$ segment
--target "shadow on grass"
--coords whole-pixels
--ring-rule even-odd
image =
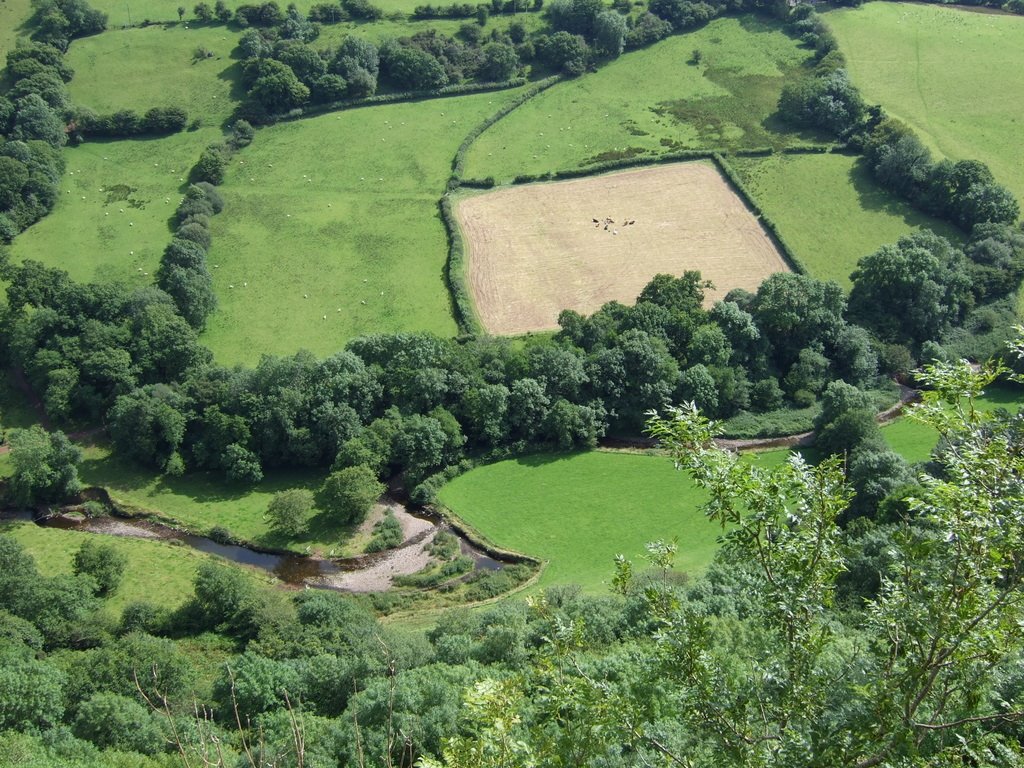
[[[40,423],[40,415],[33,406],[28,396],[18,388],[9,372],[0,378],[0,423],[3,429],[16,428],[28,428],[35,424]]]
[[[160,474],[155,470],[134,464],[124,459],[110,455],[87,457],[79,467],[81,478],[87,483],[131,492],[147,490],[154,495],[171,494],[185,498],[197,503],[219,503],[239,501],[255,493],[273,494],[287,489],[304,488],[311,490],[318,488],[322,480],[322,473],[311,470],[295,470],[276,472],[255,485],[229,481],[220,472],[192,472],[180,477],[172,477]]]
[[[243,61],[236,59],[239,55],[237,46],[232,52],[233,63],[218,72],[217,78],[230,84],[229,98],[233,106],[231,113],[222,123],[222,128],[227,129],[236,121],[239,108],[247,96],[247,91],[242,81]]]
[[[329,513],[322,511],[318,511],[309,519],[306,531],[290,540],[294,543],[301,544],[316,542],[326,542],[333,541],[339,544],[351,538],[357,531],[358,525],[339,523],[335,517]],[[274,540],[289,541],[287,538],[274,535]]]
[[[781,31],[785,31],[784,25],[778,20],[773,18],[760,16],[753,14],[741,14],[736,17],[742,29],[748,32],[755,33],[759,33]]]
[[[929,229],[955,243],[962,243],[965,235],[953,225],[916,210],[907,202],[900,199],[886,190],[874,181],[864,158],[859,158],[849,171],[849,180],[857,194],[860,205],[864,210],[883,213],[900,218],[909,227]]]
[[[534,468],[556,464],[562,462],[567,462],[589,451],[585,450],[575,450],[566,452],[548,452],[531,454],[518,457],[514,459],[517,464],[526,467]]]

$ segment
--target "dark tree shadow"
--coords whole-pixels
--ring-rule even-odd
[[[917,210],[908,202],[900,199],[874,181],[864,158],[859,158],[849,172],[850,184],[857,193],[859,203],[864,210],[883,213],[900,218],[909,227],[929,229],[955,243],[963,243],[965,234],[954,225]]]
[[[580,455],[587,452],[586,450],[576,450],[564,452],[559,452],[554,450],[550,452],[536,453],[518,457],[514,460],[521,466],[533,468],[557,464],[563,462],[567,462]]]

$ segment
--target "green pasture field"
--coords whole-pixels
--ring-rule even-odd
[[[220,138],[220,129],[206,128],[157,139],[88,142],[65,150],[67,172],[61,181],[59,199],[52,213],[15,238],[11,250],[15,261],[33,259],[68,271],[73,280],[84,282],[122,282],[132,287],[152,284],[162,251],[171,239],[171,222],[176,207],[187,185],[187,176],[204,146]]]
[[[594,73],[556,85],[525,104],[482,134],[469,153],[466,168],[468,177],[508,180],[519,174],[537,174],[635,154],[655,155],[669,151],[690,148],[741,148],[806,144],[812,137],[792,133],[773,118],[785,77],[801,67],[810,54],[782,31],[779,23],[751,16],[716,19],[696,32],[674,36],[643,50],[627,53]],[[703,52],[701,64],[689,63],[695,48]]]
[[[1024,20],[1021,16],[971,12],[939,5],[883,3],[829,12],[825,18],[838,39],[855,84],[870,103],[880,103],[887,111],[911,124],[932,147],[953,160],[978,159],[988,164],[999,181],[1009,187],[1019,199],[1024,199],[1024,165],[1020,161],[1020,137],[1024,122]]]
[[[188,110],[190,118],[200,118],[204,125],[219,126],[227,122],[244,93],[240,84],[242,61],[232,57],[240,35],[236,25],[210,24],[206,25],[169,23],[129,29],[112,29],[103,34],[76,40],[69,49],[67,61],[75,69],[75,77],[68,86],[74,102],[101,113],[131,108],[143,113],[148,107],[176,105]],[[338,45],[346,36],[353,35],[378,42],[384,38],[407,36],[427,28],[453,36],[465,20],[383,21],[366,24],[342,23],[323,26],[321,34],[312,44],[314,48],[323,49]],[[486,29],[507,27],[513,16],[498,16],[489,21]],[[215,53],[213,58],[196,60],[193,55],[200,45]],[[540,15],[520,14],[529,29],[540,24]]]
[[[271,532],[264,515],[274,493],[293,488],[305,488],[315,492],[323,482],[325,473],[313,471],[276,471],[254,486],[228,483],[220,473],[192,473],[178,478],[161,476],[117,457],[106,446],[90,446],[79,470],[84,484],[104,487],[118,500],[142,511],[182,524],[192,532],[202,535],[217,526],[227,529],[236,538],[270,547],[290,549],[298,552],[313,551],[324,553],[334,550],[336,555],[349,554],[344,545],[351,532],[348,528],[334,524],[321,515],[312,517],[309,531],[291,540]]]
[[[31,5],[29,0],[0,0],[0,71],[5,65],[7,52],[13,48],[19,36],[25,35],[27,31],[23,26],[31,14]]]
[[[255,363],[263,353],[290,354],[302,346],[319,355],[334,353],[354,336],[376,332],[429,331],[448,336],[457,332],[443,275],[448,247],[436,204],[451,170],[451,159],[466,134],[519,90],[360,108],[263,128],[250,147],[236,154],[221,190],[226,209],[212,221],[213,245],[209,257],[220,305],[202,339],[222,363]]]
[[[919,422],[908,416],[904,416],[883,427],[882,433],[891,448],[910,462],[928,461],[938,439],[938,433],[930,427]],[[1013,413],[1024,404],[1024,390],[1012,384],[997,383],[987,389],[984,395],[975,401],[975,408],[982,412],[990,412],[999,408],[1003,408]]]
[[[107,608],[118,614],[127,605],[135,601],[145,601],[167,608],[177,607],[193,594],[192,584],[199,566],[212,558],[224,562],[218,558],[184,546],[159,541],[92,534],[53,528],[44,528],[25,521],[5,521],[0,524],[0,534],[9,535],[22,544],[33,557],[41,574],[48,576],[72,573],[73,556],[87,536],[102,537],[102,542],[110,544],[126,556],[128,561],[123,580],[117,592],[104,602]],[[271,584],[271,578],[258,570],[245,568],[252,579],[264,584]]]
[[[193,11],[196,1],[180,2],[176,0],[91,0],[90,5],[108,14],[108,29],[140,25],[144,22],[179,22],[177,8],[182,4],[186,9],[183,21],[191,27],[197,24]],[[426,0],[372,0],[373,4],[388,13],[410,14],[416,6],[427,4]],[[295,4],[300,11],[307,13],[312,6],[324,0],[295,0]],[[251,0],[226,0],[226,5],[232,9],[244,4],[260,4]],[[284,10],[288,3],[280,1],[279,6]],[[212,9],[215,2],[208,2]],[[10,3],[19,0],[5,0]],[[435,2],[430,4],[439,5]]]
[[[242,64],[230,57],[239,37],[238,32],[222,25],[186,28],[179,24],[112,31],[78,40],[71,45],[66,60],[76,73],[68,88],[74,103],[104,114],[123,109],[133,109],[140,113],[153,106],[180,106],[188,111],[190,121],[198,117],[204,125],[219,126],[229,118],[242,94],[236,90]],[[201,45],[215,53],[213,58],[194,60],[193,53]],[[197,156],[203,145],[199,144],[195,147]]]
[[[773,219],[787,243],[812,276],[825,280],[833,280],[847,289],[851,284],[849,278],[859,259],[913,231],[929,229],[955,241],[963,237],[953,226],[916,211],[874,183],[855,157],[837,154],[778,155],[762,158],[732,158],[729,162],[740,175],[765,214]]]
[[[590,592],[603,591],[613,575],[615,555],[621,554],[634,561],[638,571],[644,568],[645,543],[659,539],[670,540],[678,536],[677,571],[697,575],[709,564],[718,546],[719,527],[705,518],[697,509],[706,496],[664,456],[595,451],[580,453],[530,456],[480,467],[452,481],[441,490],[439,501],[497,545],[550,561],[538,585],[577,583]],[[781,462],[787,454],[784,450],[757,454],[755,459],[768,465]]]

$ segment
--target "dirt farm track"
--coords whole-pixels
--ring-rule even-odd
[[[559,311],[569,308],[588,315],[610,300],[631,303],[655,273],[679,274],[695,268],[717,288],[708,292],[709,304],[737,286],[754,291],[766,275],[789,269],[764,230],[710,162],[689,162],[559,182],[518,186],[464,198],[456,202],[455,214],[467,242],[467,282],[484,329],[493,334],[513,334],[556,328]]]

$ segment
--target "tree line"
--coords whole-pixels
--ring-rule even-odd
[[[367,467],[381,479],[401,474],[410,490],[469,457],[510,455],[540,448],[591,445],[605,433],[637,434],[648,410],[691,399],[716,418],[812,406],[824,399],[831,382],[841,381],[863,391],[873,389],[883,376],[904,374],[918,360],[950,357],[943,344],[969,318],[1009,293],[1024,273],[1024,235],[1005,225],[982,225],[964,252],[932,233],[911,235],[860,260],[849,301],[837,285],[783,272],[767,278],[755,294],[736,289],[708,310],[702,306],[707,285],[697,273],[655,276],[632,306],[612,302],[588,317],[563,311],[557,335],[520,344],[497,338],[444,339],[425,334],[380,334],[354,339],[341,351],[320,361],[305,351],[285,358],[266,357],[253,369],[217,367],[195,336],[214,300],[205,263],[208,219],[220,205],[214,188],[196,184],[180,203],[178,232],[166,249],[155,287],[131,291],[115,285],[75,284],[64,272],[32,262],[4,267],[8,300],[3,319],[8,363],[21,367],[52,418],[106,422],[118,452],[159,471],[216,470],[236,481],[259,481],[265,467]]]
[[[648,10],[636,14],[628,3],[618,3],[611,9],[599,0],[553,0],[545,5],[535,2],[534,11],[542,9],[549,28],[528,34],[524,23],[514,20],[504,32],[493,28],[488,36],[482,31],[491,13],[516,13],[515,3],[495,0],[490,5],[419,7],[413,15],[420,18],[476,16],[476,23],[464,23],[453,37],[431,29],[377,44],[350,35],[336,50],[315,50],[311,45],[319,35],[320,25],[349,19],[378,20],[383,14],[373,6],[356,0],[347,0],[338,6],[314,5],[307,18],[292,5],[285,12],[272,0],[261,5],[240,5],[233,19],[247,28],[238,46],[246,62],[243,79],[248,95],[238,115],[256,124],[311,104],[327,104],[372,96],[380,85],[396,91],[435,91],[472,81],[505,82],[517,76],[524,65],[532,64],[552,72],[579,75],[603,61],[619,56],[625,49],[646,46],[675,32],[693,28],[723,13],[749,8],[745,5],[655,1]],[[196,16],[208,20],[217,14],[206,6],[196,6]],[[765,10],[769,5],[751,1],[749,10]]]

